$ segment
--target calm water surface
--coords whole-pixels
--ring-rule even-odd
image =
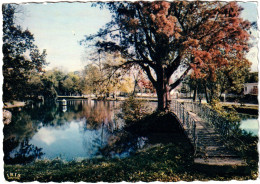
[[[13,115],[11,124],[5,126],[4,131],[4,141],[5,163],[28,163],[36,159],[49,159],[60,158],[66,160],[77,160],[83,158],[92,158],[98,155],[99,149],[107,145],[109,138],[113,133],[116,130],[120,129],[123,125],[123,121],[119,119],[115,118],[120,108],[120,104],[117,102],[85,101],[78,101],[68,101],[67,106],[62,106],[62,103],[46,104],[39,104],[35,106],[27,107],[20,109],[13,109],[12,112]]]
[[[259,124],[258,120],[255,118],[251,119],[250,117],[250,119],[246,119],[241,121],[240,126],[240,128],[248,132],[249,134],[249,132],[253,134],[251,135],[258,136]]]

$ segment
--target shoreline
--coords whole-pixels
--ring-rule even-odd
[[[23,107],[27,104],[25,102],[19,101],[15,101],[12,103],[9,102],[3,103],[3,109],[7,109],[19,107]]]

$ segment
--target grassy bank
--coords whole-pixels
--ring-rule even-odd
[[[3,107],[6,109],[10,108],[21,107],[25,106],[25,102],[17,101],[13,101],[11,102],[5,102]]]
[[[239,113],[253,115],[258,115],[258,109],[259,111],[258,105],[232,105],[224,104],[223,107],[227,109],[231,109],[232,108],[234,109]]]
[[[21,177],[17,181],[21,182],[30,181],[37,181],[44,182],[53,181],[58,182],[67,181],[80,182],[78,181],[93,182],[103,181],[106,182],[114,182],[127,181],[131,182],[142,181],[168,181],[166,182],[174,181],[190,181],[199,180],[203,181],[214,180],[240,180],[257,179],[256,171],[246,175],[243,173],[235,173],[222,174],[210,173],[202,171],[193,164],[193,158],[189,150],[185,149],[182,144],[174,144],[170,143],[165,145],[159,144],[152,146],[141,151],[130,157],[122,159],[98,159],[86,160],[79,162],[64,162],[59,160],[47,161],[38,161],[32,164],[21,166],[23,165],[5,165],[5,177],[11,173],[18,173]]]

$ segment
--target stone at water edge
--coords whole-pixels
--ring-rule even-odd
[[[3,121],[4,125],[6,125],[10,124],[12,117],[12,113],[11,112],[4,109],[3,112]]]

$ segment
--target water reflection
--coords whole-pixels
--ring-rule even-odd
[[[132,134],[129,132],[123,131],[119,131],[121,132],[117,132],[117,134],[109,137],[107,146],[104,147],[100,149],[100,153],[104,156],[109,157],[125,157],[131,155],[131,154],[136,152],[136,150],[137,150],[144,147],[144,146],[147,142],[148,138],[143,136]]]
[[[97,154],[100,148],[107,144],[108,139],[112,135],[113,131],[123,126],[121,121],[115,121],[115,112],[119,111],[119,104],[116,102],[105,102],[76,100],[67,101],[67,105],[65,107],[58,103],[46,104],[40,104],[28,107],[24,107],[22,110],[14,109],[12,111],[13,117],[12,122],[4,127],[4,150],[5,156],[4,160],[6,164],[24,163],[28,163],[36,159],[52,159],[60,156],[62,159],[71,160],[79,158],[91,158]],[[24,161],[19,161],[22,157]]]
[[[258,122],[258,120],[256,119],[244,119],[246,120],[242,120],[240,123],[240,127],[243,131],[244,130],[249,133],[252,133],[253,136],[258,136],[258,129],[259,131],[258,125],[259,127]]]
[[[251,133],[254,136],[258,136],[259,124],[258,120],[258,116],[257,115],[241,114],[240,115],[241,120],[240,125],[240,127],[239,125],[240,129],[241,129],[247,132],[247,133]]]
[[[41,150],[43,149],[38,147],[31,144],[29,144],[29,142],[27,138],[20,143],[13,138],[10,139],[6,140],[4,148],[4,160],[6,164],[24,164],[29,163],[33,161],[38,158],[42,158],[40,157],[44,154]],[[13,151],[13,149],[15,150],[17,151]]]

